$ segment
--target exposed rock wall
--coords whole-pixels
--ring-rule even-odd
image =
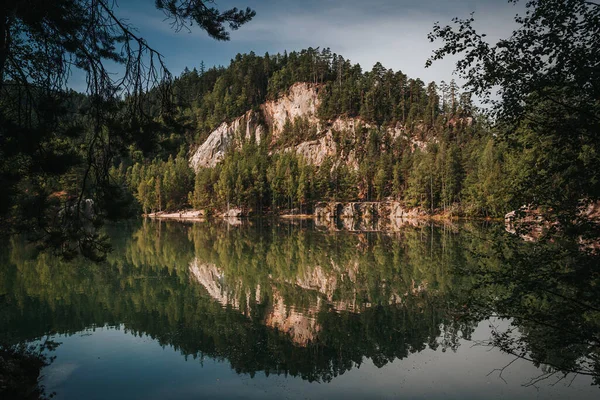
[[[363,232],[370,231],[379,231],[394,232],[402,230],[402,228],[408,225],[413,226],[421,226],[427,223],[428,213],[418,208],[406,208],[400,202],[392,201],[384,202],[322,202],[315,205],[314,212],[315,224],[319,227],[328,229],[338,230],[359,231]]]
[[[316,340],[317,334],[323,329],[316,319],[316,315],[318,311],[318,307],[311,307],[300,312],[291,307],[286,304],[283,297],[275,289],[273,292],[273,304],[265,317],[264,324],[288,335],[293,342],[300,346],[307,346],[309,342]]]
[[[189,270],[192,277],[205,288],[210,296],[224,306],[230,306],[238,310],[240,306],[238,299],[239,299],[239,289],[235,288],[232,288],[224,282],[223,274],[215,264],[207,263],[203,263],[196,258],[190,263]]]
[[[505,227],[506,231],[512,234],[518,234],[523,240],[531,242],[536,242],[553,227],[559,227],[559,222],[552,218],[550,214],[546,213],[540,208],[533,208],[529,206],[522,206],[519,210],[511,211],[505,215]],[[600,201],[586,203],[580,210],[579,217],[590,222],[590,223],[600,225]],[[600,247],[600,243],[596,242],[595,245]]]
[[[307,83],[297,83],[292,86],[287,94],[274,101],[267,102],[260,107],[265,121],[271,129],[274,141],[282,132],[286,120],[292,121],[299,117],[307,118],[312,124],[318,124],[319,120],[316,116],[320,104],[319,97],[319,86]]]
[[[259,115],[253,112],[249,112],[229,123],[225,122],[220,125],[216,130],[211,133],[207,139],[194,153],[190,160],[191,167],[196,171],[200,168],[211,168],[216,166],[224,157],[227,150],[234,142],[236,138],[240,139],[242,138],[237,136],[241,133],[244,139],[249,140],[253,136],[257,143],[260,143],[265,134],[265,130],[263,125],[259,123]]]
[[[423,210],[416,208],[405,208],[402,203],[394,201],[387,201],[385,202],[323,202],[315,204],[314,216],[319,219],[366,219],[368,220],[376,218],[386,219],[403,218],[418,218],[428,215]]]
[[[350,137],[355,137],[359,129],[370,129],[375,127],[357,118],[338,118],[323,124],[317,116],[318,110],[320,104],[319,93],[321,86],[308,83],[296,83],[289,89],[288,93],[273,101],[265,102],[260,108],[259,112],[248,111],[245,115],[230,122],[225,122],[212,132],[204,143],[195,151],[190,160],[190,164],[196,171],[202,167],[215,167],[223,158],[228,148],[233,145],[238,145],[242,142],[235,139],[242,135],[247,139],[254,136],[258,143],[265,138],[267,132],[271,132],[271,144],[275,144],[282,133],[285,124],[288,120],[292,122],[297,118],[306,118],[310,124],[317,128],[317,139],[300,143],[280,151],[294,152],[304,157],[311,165],[320,166],[327,157],[334,157],[343,161],[351,168],[358,169],[357,155],[354,148],[346,149],[344,154],[334,139],[334,131],[350,133]],[[411,141],[414,148],[425,149],[428,143],[417,139],[427,129],[423,126],[414,127],[414,135],[408,135],[404,126],[398,124],[388,128],[387,132],[393,140],[402,137]]]
[[[319,139],[311,141],[304,142],[300,144],[293,149],[295,153],[301,156],[310,164],[318,166],[322,164],[327,157],[335,157],[338,153],[337,145],[334,141],[331,131],[327,131],[325,135]]]

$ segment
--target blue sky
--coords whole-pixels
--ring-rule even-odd
[[[454,60],[445,60],[436,63],[429,70],[424,68],[425,61],[437,45],[428,42],[427,35],[435,22],[449,23],[453,17],[468,17],[470,12],[475,12],[478,27],[487,33],[490,40],[507,36],[514,26],[512,20],[518,8],[504,0],[411,0],[217,0],[215,5],[221,9],[250,7],[258,13],[253,20],[231,34],[231,42],[217,42],[197,27],[189,31],[174,32],[164,18],[164,14],[155,8],[153,0],[118,0],[116,14],[137,28],[139,34],[165,56],[168,68],[177,76],[186,66],[190,68],[197,67],[203,60],[207,67],[215,65],[228,65],[230,60],[238,53],[254,52],[259,54],[298,50],[309,47],[330,47],[332,51],[360,64],[367,71],[379,60],[387,68],[403,71],[411,77],[420,78],[427,82],[453,79]]]

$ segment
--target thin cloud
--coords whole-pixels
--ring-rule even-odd
[[[139,28],[139,32],[167,56],[167,61],[172,71],[177,74],[185,67],[197,66],[203,59],[208,66],[226,64],[239,52],[245,53],[253,51],[259,54],[298,50],[309,47],[326,47],[368,70],[377,62],[396,71],[400,70],[414,78],[421,78],[424,82],[448,80],[458,77],[452,74],[456,60],[451,58],[435,62],[431,68],[425,69],[425,63],[439,43],[430,43],[427,36],[436,21],[443,24],[450,23],[453,17],[468,17],[471,11],[476,11],[477,26],[487,33],[490,41],[509,35],[514,26],[512,19],[519,8],[507,3],[494,0],[464,0],[440,2],[436,0],[409,1],[405,0],[388,1],[376,0],[365,2],[361,0],[306,0],[301,2],[288,0],[273,1],[235,0],[218,3],[221,8],[249,6],[258,11],[255,19],[232,34],[232,42],[215,42],[198,28],[192,28],[191,33],[173,31],[160,12],[146,2],[138,3],[133,9],[130,3],[118,13],[128,19]]]
[[[438,81],[456,78],[452,73],[457,58],[438,61],[429,69],[424,68],[425,63],[439,43],[430,43],[427,37],[435,22],[450,23],[452,16],[439,10],[431,11],[420,8],[407,8],[400,12],[395,8],[395,14],[389,13],[383,15],[379,12],[368,14],[361,13],[361,9],[333,7],[314,13],[309,10],[299,14],[278,13],[274,10],[266,18],[260,18],[243,28],[243,34],[233,39],[250,47],[255,43],[269,44],[272,48],[293,50],[309,47],[327,47],[369,70],[376,62],[380,62],[387,68],[402,71],[412,77],[418,77],[426,81]],[[507,36],[511,31],[513,26],[511,18],[514,14],[514,8],[504,3],[502,7],[490,7],[486,12],[480,7],[477,15],[478,25],[483,28],[491,39]],[[464,18],[470,14],[466,7],[462,7],[465,13]]]

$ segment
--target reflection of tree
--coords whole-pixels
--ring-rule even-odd
[[[18,341],[30,340],[50,332],[70,334],[95,326],[121,326],[136,334],[148,334],[161,344],[172,346],[186,356],[227,360],[237,372],[253,375],[257,372],[295,375],[311,381],[328,381],[370,358],[378,367],[428,348],[457,349],[460,338],[468,338],[477,322],[493,315],[511,319],[510,331],[496,330],[490,342],[508,353],[530,360],[542,368],[541,377],[566,371],[598,376],[599,280],[595,260],[572,242],[526,243],[499,231],[466,224],[459,233],[440,227],[409,228],[393,234],[369,233],[327,233],[280,224],[232,227],[209,224],[186,225],[173,223],[146,222],[140,226],[119,225],[110,232],[115,250],[105,264],[80,263],[74,267],[42,253],[32,260],[26,246],[14,239],[0,275],[3,309],[0,322]]]
[[[265,289],[274,283],[283,295],[289,290],[285,288],[284,283],[318,291],[331,302],[389,304],[392,297],[414,292],[419,288],[427,288],[428,293],[445,294],[450,291],[453,285],[452,264],[463,262],[464,256],[460,250],[460,235],[444,235],[441,230],[428,228],[415,230],[410,229],[393,235],[375,233],[353,234],[331,234],[307,230],[290,230],[284,226],[269,227],[269,234],[260,233],[260,229],[238,229],[230,230],[205,228],[196,226],[191,231],[196,249],[196,256],[201,262],[213,264],[220,268],[228,282],[241,282],[243,287],[254,288],[258,285]],[[297,306],[297,292],[294,297],[286,300]]]
[[[10,319],[5,317],[9,311],[14,311],[14,305],[10,301],[6,301],[8,285],[6,280],[2,279],[0,287],[0,324],[3,328],[0,334],[0,398],[7,399],[48,399],[45,388],[40,382],[40,373],[42,368],[50,364],[55,359],[48,354],[59,344],[47,338],[36,343],[25,343],[15,338],[11,329],[5,329],[5,322]],[[0,265],[6,265],[6,252],[0,252]]]
[[[537,366],[544,366],[542,375],[529,383],[534,384],[555,375],[564,379],[568,373],[593,376],[597,385],[600,374],[600,304],[600,279],[597,256],[582,250],[579,241],[557,237],[535,243],[526,243],[515,237],[503,235],[492,235],[486,249],[481,245],[473,247],[474,254],[483,255],[477,268],[468,267],[468,273],[473,275],[476,283],[474,292],[470,298],[471,307],[483,318],[492,315],[511,319],[511,326],[506,330],[495,330],[490,343],[506,352],[531,361]]]
[[[0,316],[2,325],[15,334],[15,340],[30,340],[49,332],[72,334],[87,328],[106,325],[121,326],[137,334],[147,333],[162,345],[171,345],[187,356],[228,360],[236,371],[253,375],[257,371],[298,376],[310,380],[327,381],[370,358],[379,366],[429,347],[456,347],[458,331],[470,333],[471,327],[452,319],[454,304],[464,304],[455,294],[451,274],[453,256],[449,248],[458,246],[458,234],[443,246],[441,241],[444,236],[440,231],[407,232],[398,236],[341,234],[335,236],[280,225],[228,228],[212,225],[186,225],[147,222],[131,234],[131,227],[119,225],[110,232],[115,250],[104,265],[82,262],[75,266],[42,254],[32,259],[24,244],[13,239],[11,255],[0,275],[0,282],[7,311]],[[237,310],[231,303],[223,306],[213,299],[188,271],[193,259],[213,264],[222,272],[226,289],[239,294]],[[320,329],[300,345],[279,325],[267,323],[279,299],[284,305],[283,316],[293,311],[316,322]],[[246,292],[260,286],[260,297],[248,299]],[[449,340],[437,340],[445,335],[454,336]]]
[[[0,397],[7,399],[47,399],[53,396],[48,397],[44,386],[40,382],[40,373],[42,368],[48,365],[53,361],[53,357],[48,356],[47,352],[51,351],[59,344],[47,339],[39,344],[26,344],[22,343],[14,344],[0,344]]]

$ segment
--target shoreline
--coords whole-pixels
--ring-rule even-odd
[[[196,210],[190,210],[192,211],[170,212],[161,212],[146,214],[142,214],[142,217],[153,219],[175,220],[188,221],[197,221],[199,222],[204,221],[208,218],[205,217],[203,212]]]
[[[425,215],[425,214],[395,217],[388,216],[384,217],[375,217],[369,218],[340,216],[342,217],[321,217],[315,214],[264,214],[248,216],[246,215],[235,216],[219,215],[206,216],[202,211],[192,210],[193,211],[171,212],[161,212],[140,215],[145,218],[161,220],[201,222],[218,219],[223,220],[244,220],[253,219],[270,218],[294,221],[295,220],[316,220],[325,222],[346,221],[359,221],[366,220],[370,221],[391,220],[414,220],[438,222],[466,222],[470,221],[489,222],[505,222],[504,218],[455,216],[442,214]]]

